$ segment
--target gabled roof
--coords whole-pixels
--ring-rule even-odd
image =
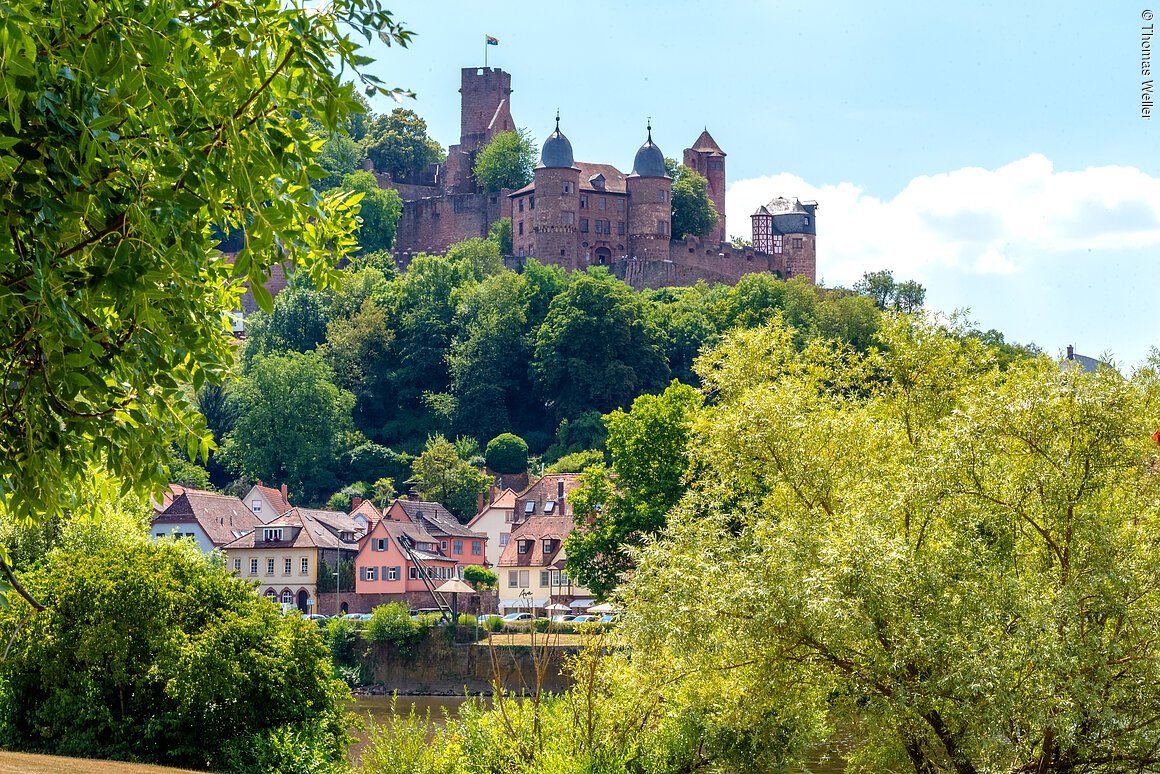
[[[361,526],[345,513],[333,511],[313,509],[297,508],[299,512],[306,514],[336,534],[343,532],[354,533],[362,531]]]
[[[517,494],[512,488],[505,488],[501,494],[493,501],[489,504],[486,504],[480,511],[467,525],[469,529],[473,527],[477,521],[490,511],[495,510],[514,510]]]
[[[767,215],[771,215],[791,213],[798,214],[808,214],[808,212],[799,199],[795,198],[779,197],[758,208],[754,214]]]
[[[715,155],[725,156],[726,155],[709,133],[707,127],[697,139],[694,143],[691,149],[698,152],[706,152]]]
[[[612,165],[583,162],[576,162],[576,166],[580,168],[581,174],[580,191],[598,191],[604,193],[619,193],[623,194],[627,192],[625,176],[622,172]],[[591,179],[597,175],[604,176],[604,189],[598,189],[591,184]]]
[[[310,515],[310,510],[294,508],[270,522],[261,525],[252,532],[224,546],[227,549],[266,549],[309,548],[357,551],[358,543],[341,541],[336,534]],[[266,528],[284,528],[283,541],[266,541],[264,537]]]
[[[363,500],[358,507],[352,510],[350,514],[352,518],[357,514],[361,514],[367,518],[368,522],[376,521],[382,519],[382,512],[376,507],[372,501],[368,500]]]
[[[399,499],[397,503],[411,520],[421,525],[435,535],[445,535],[465,538],[486,540],[487,535],[475,532],[462,525],[443,505],[433,502],[406,500]]]
[[[373,539],[385,532],[394,543],[398,544],[402,536],[409,538],[413,546],[421,544],[431,544],[437,547],[440,541],[438,537],[430,533],[419,524],[383,519],[368,533],[368,538]],[[428,551],[417,547],[412,547],[411,551],[420,559],[424,561],[434,561],[456,563],[455,559],[437,552]],[[368,539],[360,542],[360,552],[368,550]]]
[[[535,515],[558,515],[571,516],[572,510],[567,498],[568,493],[579,485],[579,474],[568,473],[564,474],[547,474],[516,496],[514,518],[518,520]],[[564,485],[564,501],[560,503],[559,492],[559,485],[562,481]]]
[[[234,541],[262,523],[245,505],[239,498],[200,490],[183,489],[163,512],[154,517],[152,524],[157,525],[187,523],[196,521],[214,545],[218,547]]]
[[[288,503],[288,498],[284,497],[280,489],[269,487],[262,484],[258,484],[253,487],[260,492],[265,499],[276,511],[280,516],[290,510],[292,506]]]
[[[533,516],[514,528],[497,564],[500,567],[546,566],[557,559],[562,553],[564,540],[575,527],[572,518],[557,516]],[[546,538],[556,540],[554,548],[547,556],[543,552],[543,542]],[[518,552],[519,543],[524,540],[531,540],[532,544],[527,552],[522,554]]]

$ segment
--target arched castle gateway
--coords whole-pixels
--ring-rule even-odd
[[[611,164],[577,161],[557,117],[556,128],[544,142],[533,182],[519,191],[478,192],[470,173],[477,153],[499,132],[512,130],[510,74],[495,68],[462,69],[460,143],[449,148],[447,163],[432,166],[420,179],[401,182],[379,174],[380,185],[397,189],[405,203],[395,242],[396,260],[404,268],[415,252],[441,253],[456,242],[469,237],[486,237],[493,222],[509,216],[513,223],[513,252],[508,265],[519,266],[528,257],[574,270],[604,264],[619,278],[638,288],[696,284],[700,280],[733,284],[745,273],[768,272],[783,278],[803,276],[816,281],[816,203],[778,197],[753,214],[753,247],[735,248],[725,241],[725,154],[706,129],[683,154],[683,163],[708,179],[708,192],[719,214],[718,226],[706,237],[671,240],[671,180],[665,172],[663,153],[653,140],[651,125],[627,175]]]

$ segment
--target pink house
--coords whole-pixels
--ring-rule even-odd
[[[486,562],[488,537],[486,533],[472,531],[463,525],[440,503],[426,501],[397,499],[384,511],[384,520],[412,524],[420,528],[428,534],[434,542],[435,552],[452,559],[459,568],[474,565],[482,565]]]
[[[439,553],[439,540],[418,524],[386,518],[375,523],[360,543],[360,550],[355,558],[356,578],[356,594],[404,594],[408,592],[425,592],[429,590],[424,580],[424,574],[434,586],[457,576],[455,559]]]

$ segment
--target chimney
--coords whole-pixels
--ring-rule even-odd
[[[283,483],[280,488],[281,494],[284,500],[288,503],[288,488],[287,484]]]
[[[359,508],[363,501],[361,497],[357,496],[353,496],[351,506],[351,512],[353,512]]]
[[[494,503],[499,490],[497,486],[493,485],[489,486],[488,499],[488,504]]]
[[[485,496],[484,492],[479,492],[477,496],[477,514],[483,510],[485,503]]]
[[[1067,347],[1067,360],[1074,360],[1074,346],[1069,344]]]

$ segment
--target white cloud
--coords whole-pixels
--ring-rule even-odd
[[[1130,166],[1091,167],[1080,171],[1056,171],[1048,157],[1035,153],[994,170],[972,167],[912,179],[896,197],[883,201],[852,182],[817,187],[794,175],[784,174],[738,181],[728,188],[727,213],[729,233],[750,237],[750,216],[757,207],[779,195],[818,200],[818,272],[828,285],[850,285],[866,271],[889,268],[900,278],[923,280],[940,273],[1009,274],[1024,271],[1043,258],[1081,251],[1124,250],[1160,246],[1160,180]]]

